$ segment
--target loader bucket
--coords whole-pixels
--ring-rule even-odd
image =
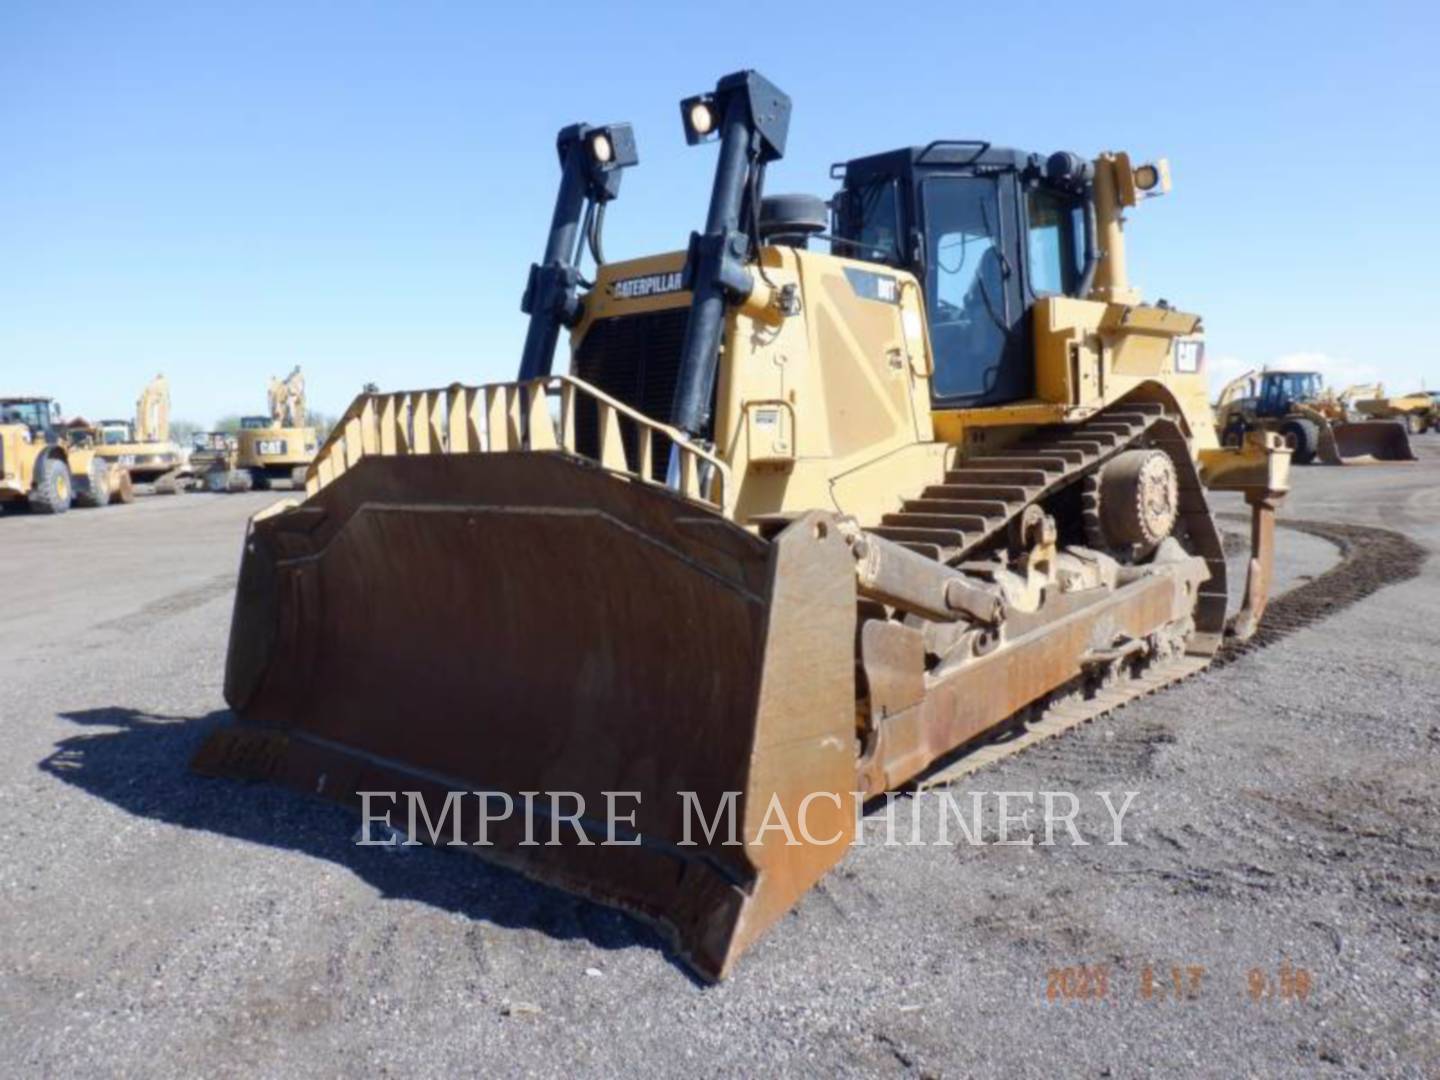
[[[723,977],[738,954],[843,855],[853,834],[856,763],[854,650],[856,607],[853,560],[831,517],[811,514],[765,542],[705,507],[559,452],[368,457],[296,507],[252,521],[241,568],[224,687],[238,722],[215,733],[191,765],[203,774],[272,779],[357,806],[363,792],[400,792],[395,801],[370,796],[370,814],[393,810],[393,826],[406,832],[411,800],[428,815],[413,839],[453,846],[456,820],[462,847],[540,881],[635,913],[666,930],[680,956],[706,979]],[[442,819],[453,792],[458,815]]]
[[[1394,420],[1373,420],[1335,424],[1332,428],[1336,454],[1340,464],[1358,464],[1417,460],[1404,424]]]

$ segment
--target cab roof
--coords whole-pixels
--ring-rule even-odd
[[[834,167],[836,174],[842,168],[847,183],[864,183],[869,176],[892,176],[920,169],[954,169],[984,171],[1022,170],[1032,166],[1039,168],[1043,163],[1043,156],[1013,148],[995,146],[982,140],[940,139],[923,146],[905,147],[849,160]]]

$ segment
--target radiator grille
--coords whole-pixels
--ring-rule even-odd
[[[655,420],[669,423],[689,308],[684,306],[657,311],[600,319],[593,323],[574,354],[573,375]],[[582,453],[598,458],[597,418],[594,400],[582,398],[577,401],[576,422],[577,443]],[[663,480],[670,451],[670,440],[657,435],[652,448],[652,477]],[[622,418],[619,424],[630,468],[638,470],[637,437],[634,422]]]

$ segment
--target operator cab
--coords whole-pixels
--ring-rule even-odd
[[[0,424],[17,424],[26,426],[34,437],[40,437],[51,443],[58,441],[58,431],[61,413],[58,403],[46,398],[0,398]]]
[[[1291,413],[1293,403],[1314,401],[1322,395],[1323,382],[1319,372],[1263,372],[1259,398],[1255,411],[1258,417],[1282,417]]]
[[[102,420],[97,425],[101,438],[101,442],[105,445],[119,445],[134,442],[133,429],[131,423],[125,420]]]
[[[848,161],[843,166],[843,186],[835,201],[834,253],[905,269],[922,282],[935,365],[930,391],[936,407],[963,408],[1003,404],[1035,395],[1030,308],[1041,296],[1085,296],[1094,267],[1093,218],[1089,217],[1089,163],[1072,154],[1036,155],[979,142],[945,140]]]

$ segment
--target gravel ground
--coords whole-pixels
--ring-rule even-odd
[[[275,497],[190,495],[50,519],[11,516],[0,522],[5,753],[0,760],[0,1055],[13,1073],[330,1075],[355,1072],[620,1075],[624,1073],[1129,1076],[1170,1068],[1212,1076],[1435,1075],[1440,1069],[1440,766],[1439,563],[1357,599],[1323,584],[1341,552],[1325,536],[1282,530],[1282,585],[1337,594],[1332,604],[1309,599],[1283,638],[967,780],[965,792],[1074,790],[1084,797],[1078,827],[1088,846],[939,846],[937,802],[895,803],[903,837],[917,806],[920,845],[881,847],[886,817],[873,814],[859,846],[715,988],[695,984],[650,931],[622,916],[455,854],[355,848],[356,821],[346,811],[269,787],[195,779],[184,766],[205,733],[224,720],[220,672],[243,518]],[[1440,438],[1429,437],[1419,466],[1299,470],[1286,517],[1394,529],[1429,550],[1440,543]],[[1139,792],[1124,823],[1128,846],[1115,846],[1098,791]],[[1052,1000],[1046,989],[1094,990],[1105,970],[1105,994]],[[1352,533],[1349,559],[1375,546]]]

